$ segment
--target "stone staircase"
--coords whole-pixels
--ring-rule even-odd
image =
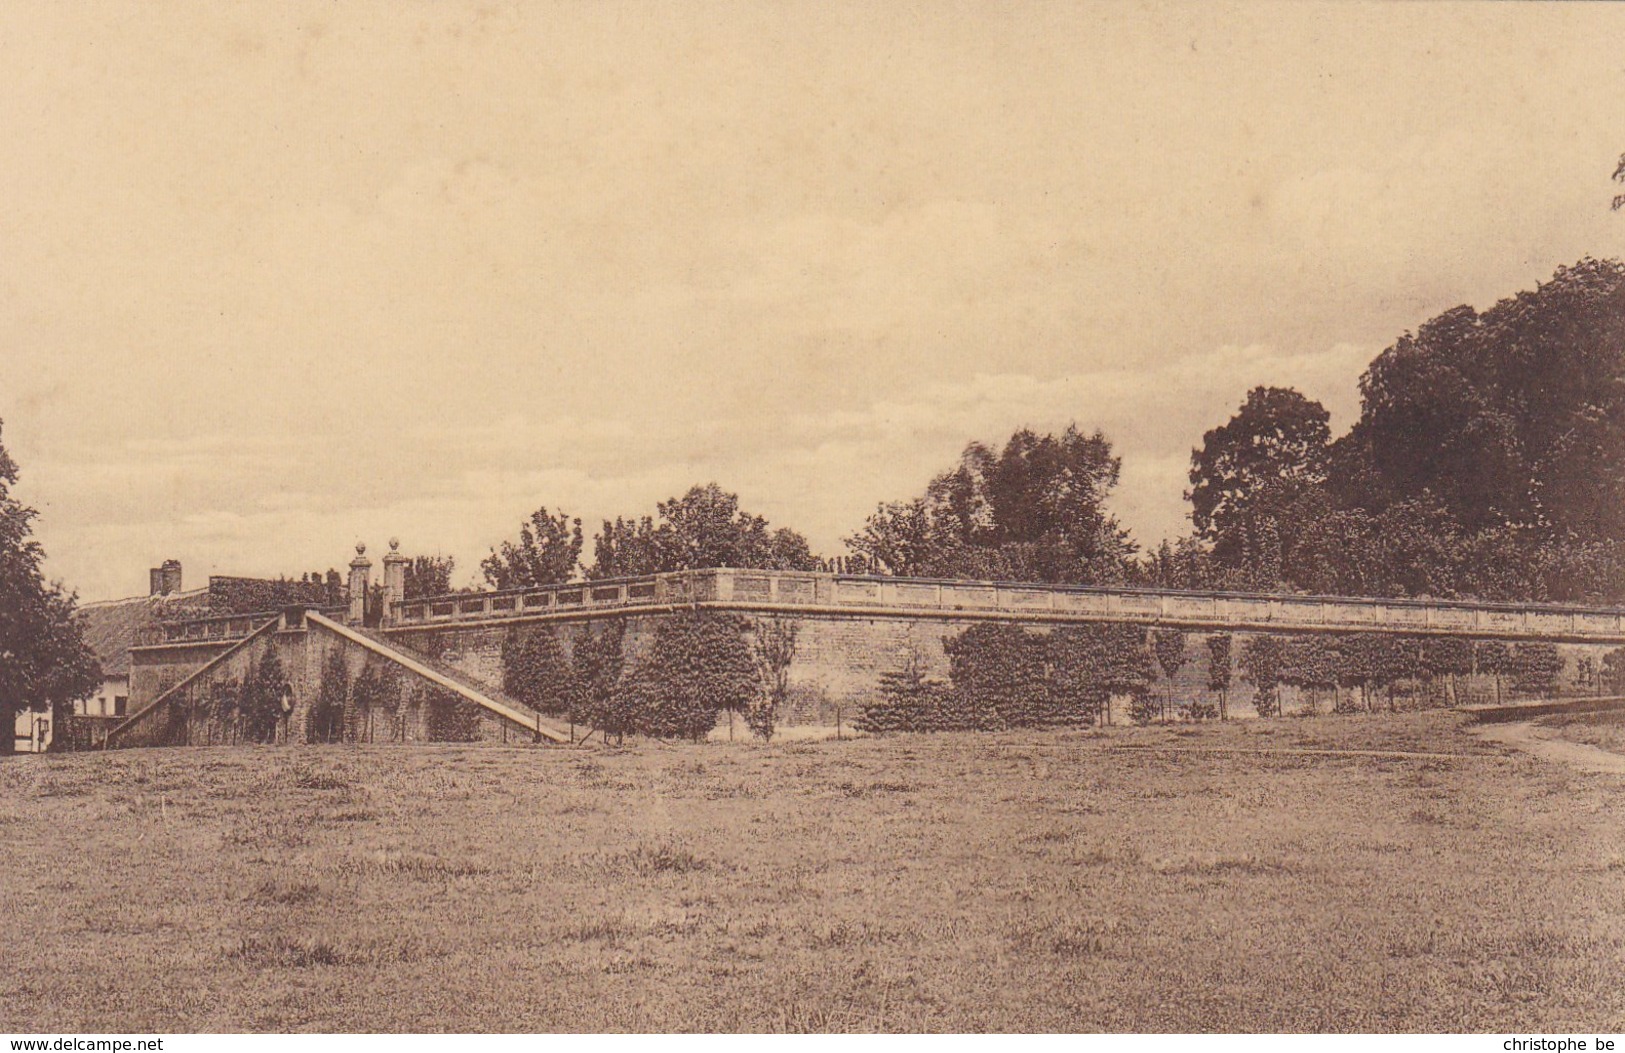
[[[375,630],[344,625],[311,612],[311,620],[350,639],[402,667],[412,674],[451,691],[505,721],[508,725],[541,741],[564,745],[573,744],[568,724],[539,713],[508,695],[474,679],[447,664],[402,646]]]

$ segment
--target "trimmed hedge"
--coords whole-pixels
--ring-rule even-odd
[[[553,626],[511,630],[504,640],[502,654],[504,692],[538,712],[554,716],[570,715],[572,704],[580,695],[575,668],[565,651]]]
[[[700,610],[681,612],[659,623],[650,651],[618,694],[626,695],[629,729],[657,737],[702,740],[715,726],[720,710],[746,710],[763,689],[752,647],[746,636],[751,624],[742,617]]]
[[[943,641],[950,665],[950,686],[926,679],[917,655],[910,654],[901,668],[881,675],[876,696],[862,706],[856,727],[872,732],[905,731],[984,730],[1082,725],[1097,720],[1111,694],[1128,694],[1136,719],[1149,719],[1149,689],[1155,678],[1152,656],[1143,627],[1113,623],[1060,627],[1045,635],[1008,624],[981,623]]]

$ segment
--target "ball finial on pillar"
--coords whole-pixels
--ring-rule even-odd
[[[350,562],[349,591],[349,619],[352,624],[364,623],[366,611],[366,598],[369,590],[371,561],[365,557],[365,544],[359,541],[356,545],[357,556]]]
[[[389,553],[383,557],[384,571],[384,588],[385,594],[384,619],[386,624],[393,624],[397,619],[400,612],[400,605],[405,601],[405,591],[406,569],[411,560],[399,552],[399,539],[392,536],[389,540]]]

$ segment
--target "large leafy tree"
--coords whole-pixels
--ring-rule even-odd
[[[32,523],[37,513],[10,494],[18,479],[18,467],[0,444],[0,723],[5,727],[0,739],[0,752],[9,753],[15,748],[11,728],[19,710],[48,708],[54,713],[53,726],[58,727],[74,701],[89,696],[99,684],[99,665],[84,640],[76,616],[76,599],[58,584],[46,581],[40,568],[44,550],[32,536]]]
[[[587,575],[593,578],[621,577],[660,572],[721,567],[809,571],[819,565],[804,536],[788,528],[771,528],[764,517],[741,510],[738,497],[713,482],[657,504],[658,517],[606,521],[595,541],[595,560]]]
[[[680,737],[700,741],[714,728],[720,710],[744,711],[763,689],[747,632],[751,626],[738,617],[702,610],[681,612],[659,623],[647,656],[636,666],[637,674],[623,693],[631,695],[636,729],[659,738]]]
[[[920,498],[882,504],[858,533],[847,539],[847,547],[877,569],[900,575],[1086,583],[1121,582],[1128,575],[1134,550],[1126,533],[1104,507],[1118,481],[1121,464],[1102,433],[1084,434],[1072,426],[1059,435],[1017,431],[999,452],[982,443],[970,443],[954,468],[935,477]]]
[[[1328,444],[1324,409],[1291,391],[1257,388],[1231,422],[1210,432],[1192,460],[1190,501],[1198,536],[1210,549],[1209,583],[1325,592],[1465,596],[1528,600],[1616,602],[1625,596],[1625,263],[1585,259],[1556,271],[1551,280],[1479,312],[1463,305],[1444,312],[1399,339],[1373,361],[1361,379],[1362,414],[1347,435]],[[1147,567],[1148,576],[1168,572],[1161,564]]]
[[[1572,267],[1559,268],[1551,280],[1476,314],[1470,307],[1456,307],[1402,338],[1374,361],[1361,381],[1364,409],[1358,425],[1389,490],[1404,497],[1428,490],[1439,496],[1468,530],[1500,525],[1532,525],[1584,540],[1625,536],[1625,336],[1625,263],[1584,259]]]
[[[1197,534],[1211,544],[1214,561],[1227,568],[1256,568],[1265,579],[1279,578],[1283,544],[1282,531],[1286,512],[1297,499],[1325,482],[1330,438],[1329,415],[1323,406],[1290,388],[1258,387],[1250,391],[1240,409],[1226,424],[1205,433],[1202,447],[1192,451],[1188,497]],[[1275,585],[1273,579],[1259,584]]]
[[[555,628],[550,626],[511,630],[502,645],[503,691],[536,711],[557,716],[568,715],[580,692],[575,680],[575,668],[564,650]]]
[[[418,555],[405,568],[404,590],[406,599],[417,599],[452,592],[451,580],[455,567],[455,558],[450,556],[432,556]]]
[[[560,583],[573,579],[578,570],[583,543],[581,521],[562,512],[553,514],[544,506],[537,509],[521,527],[517,542],[505,541],[480,563],[487,583],[498,589],[517,588]]]

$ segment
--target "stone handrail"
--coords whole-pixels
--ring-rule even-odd
[[[1597,643],[1625,642],[1625,611],[1616,608],[1464,601],[1342,597],[923,579],[723,568],[495,591],[443,595],[393,604],[389,626],[401,630],[462,623],[581,617],[612,610],[656,610],[684,606],[711,606],[742,610],[863,614],[1057,622],[1109,620],[1195,629],[1295,632],[1394,632],[1486,638],[1527,638]]]
[[[192,643],[229,643],[246,637],[269,619],[278,618],[281,610],[225,614],[161,620],[137,631],[135,646],[159,646]],[[342,613],[343,608],[312,608],[333,613]]]

